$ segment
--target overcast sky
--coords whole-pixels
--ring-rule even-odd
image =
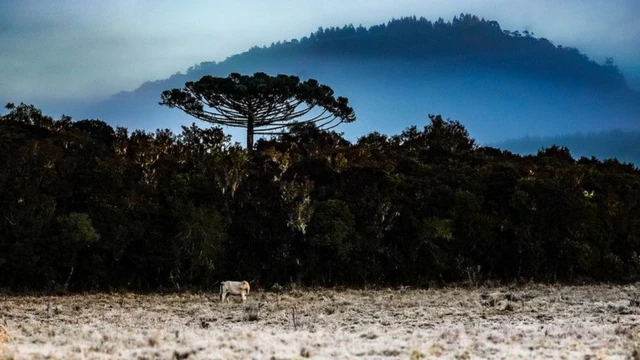
[[[339,26],[347,24],[370,26],[403,16],[414,15],[436,20],[440,16],[447,20],[463,12],[498,21],[504,29],[533,31],[536,37],[545,37],[557,44],[576,47],[601,64],[607,56],[612,56],[634,88],[640,88],[640,0],[381,0],[239,0],[235,1],[101,0],[0,0],[0,102],[31,102],[64,99],[86,100],[104,97],[123,90],[133,90],[144,81],[165,78],[202,61],[219,61],[254,46],[268,45],[272,42],[303,37],[320,27]]]

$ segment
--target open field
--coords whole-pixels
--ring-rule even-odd
[[[5,359],[221,359],[365,358],[402,359],[439,358],[446,359],[493,358],[640,359],[640,284],[623,286],[606,285],[575,287],[534,285],[510,288],[452,288],[433,290],[324,290],[283,292],[278,303],[275,293],[252,292],[246,303],[220,304],[214,294],[146,295],[125,294],[52,297],[0,296],[0,325],[4,325],[9,338],[3,349]],[[251,320],[259,303],[263,304],[257,320]]]

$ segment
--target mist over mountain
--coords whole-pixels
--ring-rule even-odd
[[[178,110],[158,106],[161,91],[183,86],[186,81],[196,80],[204,75],[225,76],[232,72],[249,73],[257,72],[294,74],[304,79],[313,78],[332,87],[338,95],[348,97],[357,115],[357,121],[340,127],[347,139],[353,140],[372,131],[390,134],[398,133],[410,125],[423,125],[428,121],[427,114],[441,114],[445,117],[461,121],[480,144],[500,144],[513,151],[528,148],[510,140],[524,137],[546,139],[563,139],[558,135],[599,133],[617,129],[621,131],[640,131],[640,93],[630,88],[612,58],[600,65],[576,49],[553,44],[551,40],[536,37],[533,32],[503,30],[497,22],[462,14],[449,21],[407,17],[368,28],[347,25],[341,28],[321,28],[304,38],[275,43],[268,47],[255,47],[244,53],[232,56],[221,62],[204,62],[164,79],[146,82],[134,91],[119,93],[102,102],[81,108],[68,103],[58,109],[77,118],[99,118],[111,124],[135,129],[178,128],[195,120]],[[585,138],[585,149],[578,152],[602,157],[617,156],[621,153],[594,146],[592,138]],[[614,148],[620,144],[609,142]],[[224,129],[234,135],[234,130]]]

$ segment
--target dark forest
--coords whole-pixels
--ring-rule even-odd
[[[222,279],[247,279],[267,289],[275,283],[314,286],[416,285],[427,286],[457,283],[532,281],[547,282],[640,281],[640,169],[616,158],[637,159],[635,133],[610,132],[599,146],[579,147],[594,136],[557,137],[558,143],[571,142],[581,154],[596,148],[612,158],[572,157],[573,148],[557,145],[542,147],[529,156],[478,144],[460,121],[429,114],[427,123],[389,135],[374,130],[352,142],[342,134],[304,123],[288,127],[283,135],[259,137],[249,152],[217,126],[181,126],[181,132],[132,130],[95,119],[75,121],[64,115],[56,120],[32,105],[9,103],[0,119],[0,288],[12,291],[105,291],[126,289],[140,291],[210,289]],[[219,63],[202,63],[165,81],[144,83],[136,92],[116,95],[115,100],[128,98],[129,106],[105,103],[109,111],[135,117],[144,96],[154,98],[149,117],[172,111],[157,105],[161,91],[206,74],[218,74],[255,63],[272,70],[283,59],[314,59],[339,57],[342,64],[351,56],[356,64],[369,57],[393,62],[395,57],[423,65],[430,59],[442,59],[463,69],[496,68],[593,89],[631,105],[639,94],[630,89],[611,58],[601,66],[573,48],[558,46],[532,33],[502,30],[498,23],[463,14],[448,22],[407,17],[369,28],[353,27],[321,29],[305,38],[253,49]],[[537,148],[537,138],[512,142],[511,147]],[[417,68],[400,68],[384,76],[413,76]]]
[[[427,286],[454,282],[511,281],[638,281],[640,273],[640,171],[630,164],[592,158],[573,159],[568,148],[557,146],[540,149],[535,155],[523,156],[476,144],[462,124],[433,114],[424,128],[410,127],[392,137],[373,132],[351,143],[335,131],[321,131],[312,125],[298,125],[282,136],[258,139],[252,156],[216,127],[184,126],[178,135],[167,130],[148,132],[114,128],[100,120],[53,119],[31,105],[7,105],[8,113],[0,118],[0,287],[12,291],[162,290],[209,289],[222,278],[243,278],[268,288],[274,283],[316,286],[412,285]]]

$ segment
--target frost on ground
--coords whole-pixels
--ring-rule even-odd
[[[324,290],[284,292],[277,301],[275,293],[252,292],[246,303],[220,304],[215,294],[143,295],[129,294],[50,297],[0,296],[0,325],[4,325],[9,339],[0,353],[7,359],[219,359],[367,358],[402,359],[440,358],[445,359],[498,358],[640,359],[640,284],[623,286],[594,286],[572,287],[532,285],[524,287],[476,288],[452,288],[433,290]]]

